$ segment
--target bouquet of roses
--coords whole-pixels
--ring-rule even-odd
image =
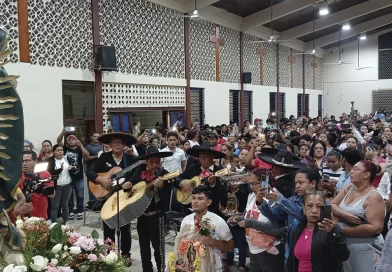
[[[114,243],[110,240],[104,241],[99,238],[98,232],[94,230],[91,234],[83,235],[75,231],[73,227],[68,226],[64,226],[59,223],[54,223],[49,226],[44,219],[38,218],[31,218],[21,224],[21,229],[26,233],[27,242],[24,253],[26,271],[24,268],[7,266],[4,271],[11,272],[36,271],[59,272],[102,272],[106,271],[121,272],[125,270],[124,260],[118,257]]]
[[[209,236],[215,230],[213,225],[211,225],[211,220],[208,218],[206,218],[195,222],[196,230],[197,228],[199,230],[199,234],[203,236]]]

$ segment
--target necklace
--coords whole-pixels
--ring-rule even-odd
[[[307,228],[303,229],[305,230],[305,239],[308,239],[308,235],[312,233],[313,229],[308,230]]]

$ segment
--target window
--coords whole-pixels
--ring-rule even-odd
[[[321,117],[322,117],[323,104],[322,99],[323,96],[322,95],[318,95],[318,116]]]
[[[190,95],[190,106],[191,118],[191,122],[198,121],[200,126],[203,126],[204,124],[205,111],[204,110],[204,90],[199,88],[191,88]]]
[[[309,113],[309,94],[305,94],[305,107],[303,110],[303,94],[300,94],[300,92],[297,96],[297,117],[299,117],[303,115],[304,112],[307,116]]]
[[[230,90],[229,105],[230,117],[230,121],[234,122],[232,123],[237,123],[238,126],[240,126],[240,91],[236,90]]]
[[[285,117],[285,93],[279,93],[279,110],[278,114],[279,118]],[[276,112],[277,110],[277,105],[276,92],[270,92],[270,113],[272,112]]]
[[[244,91],[244,121],[249,120],[250,123],[252,123],[253,117],[253,102],[252,91]]]
[[[131,113],[112,113],[110,117],[111,117],[111,123],[114,132],[121,132],[132,133],[132,127],[130,121],[131,121],[130,114]]]

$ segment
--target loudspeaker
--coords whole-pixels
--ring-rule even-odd
[[[100,66],[100,70],[103,71],[115,71],[117,70],[116,57],[116,51],[114,46],[100,46],[99,45],[97,54],[98,64]]]
[[[244,72],[243,75],[243,83],[251,83],[252,79],[251,78],[251,74],[252,76],[251,72]]]

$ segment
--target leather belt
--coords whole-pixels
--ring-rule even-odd
[[[161,210],[157,211],[154,211],[146,213],[143,213],[143,215],[147,216],[151,216],[161,212]]]

